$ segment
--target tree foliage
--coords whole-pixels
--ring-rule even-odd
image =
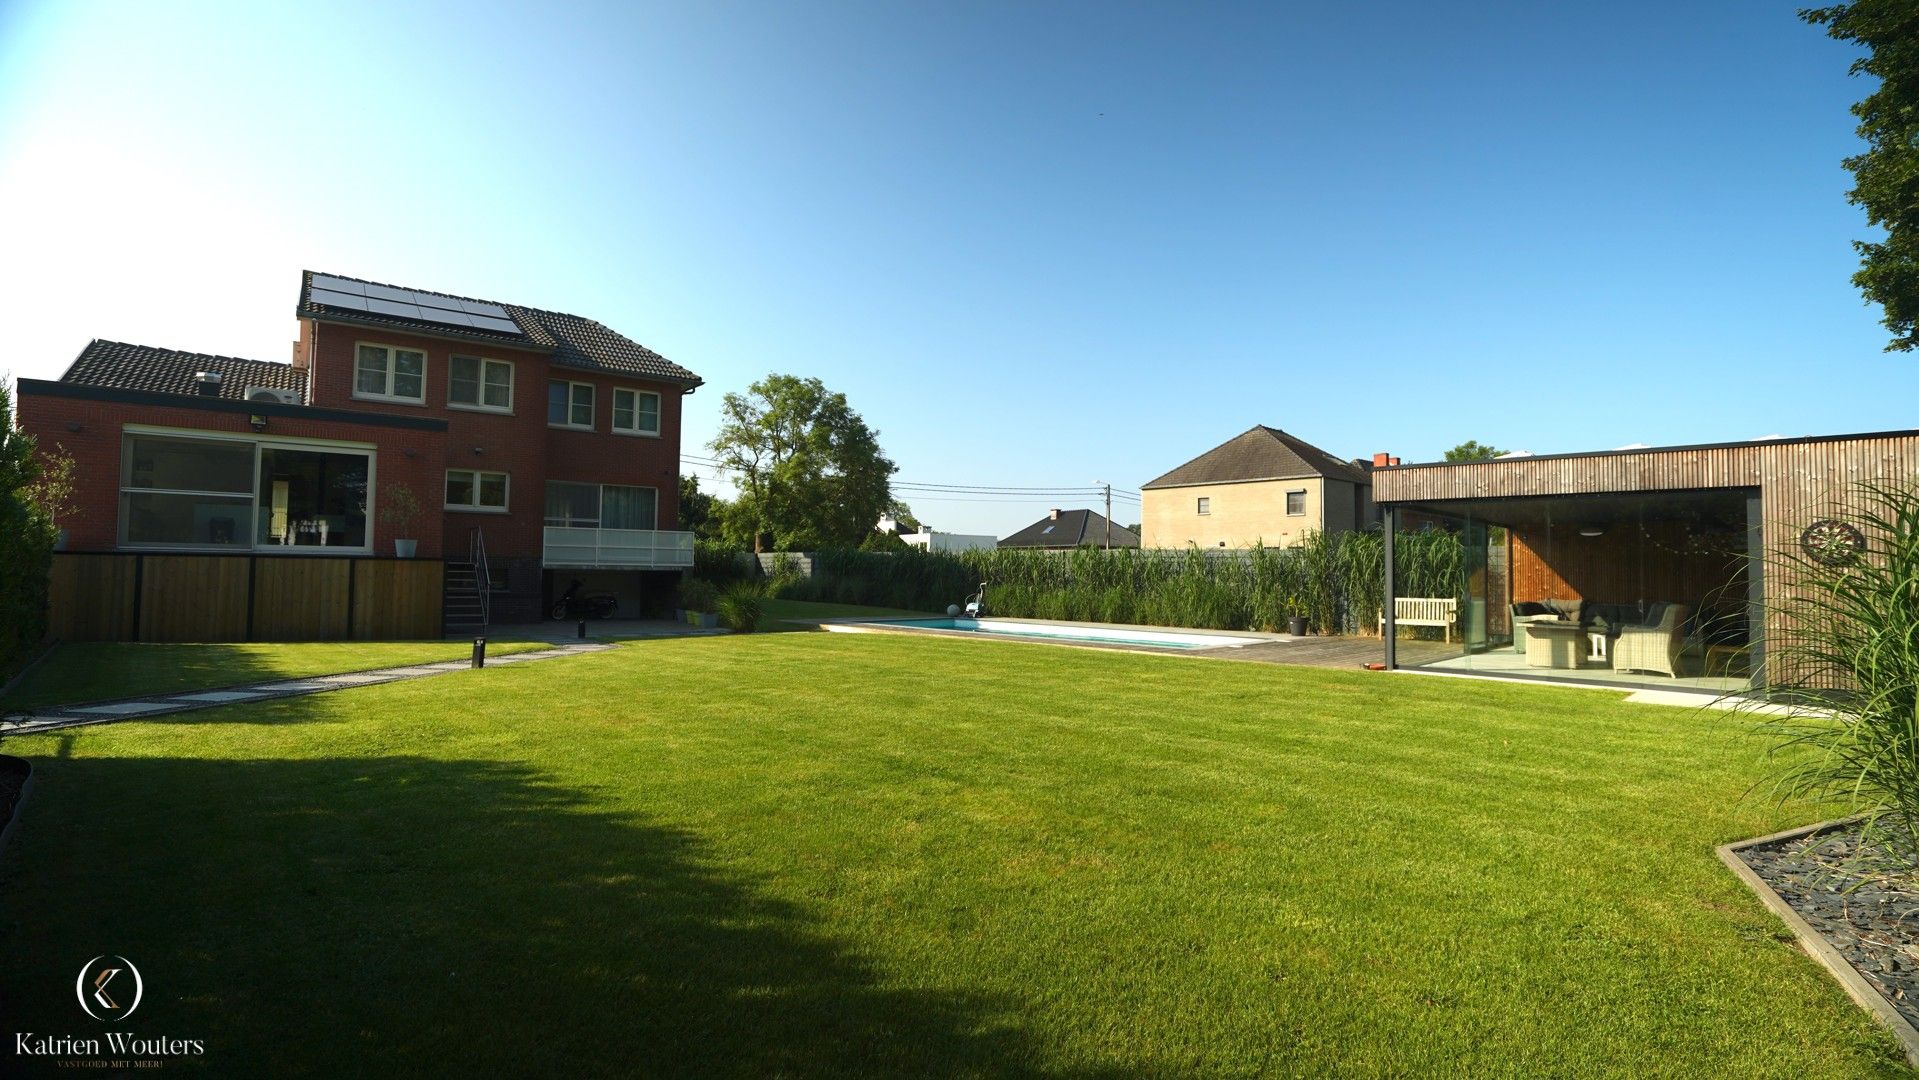
[[[1504,452],[1489,445],[1479,443],[1475,440],[1468,440],[1445,452],[1444,460],[1450,462],[1484,461],[1494,459]]]
[[[848,404],[844,395],[827,390],[819,379],[773,374],[753,384],[746,394],[728,393],[723,400],[720,432],[709,445],[722,465],[733,472],[740,494],[725,514],[725,535],[758,551],[859,546],[893,500],[889,482],[896,466],[881,453],[876,434]]]
[[[1853,61],[1851,73],[1876,76],[1880,86],[1851,109],[1860,122],[1856,132],[1868,145],[1866,152],[1844,159],[1856,182],[1847,199],[1865,210],[1870,224],[1886,230],[1883,241],[1854,241],[1862,262],[1852,279],[1868,302],[1882,305],[1884,326],[1893,334],[1886,351],[1908,351],[1919,345],[1919,0],[1861,0],[1799,12],[1802,19],[1824,28],[1835,39],[1863,47],[1867,54]]]
[[[698,539],[713,540],[724,536],[724,517],[729,504],[717,496],[700,490],[698,477],[682,473],[679,480],[679,504],[678,523],[680,529],[693,532]]]
[[[10,395],[4,382],[0,382],[0,671],[41,640],[44,633],[49,579],[56,532],[55,516],[71,501],[71,461],[61,453],[40,453],[33,438],[13,427]]]

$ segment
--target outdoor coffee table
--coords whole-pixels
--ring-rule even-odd
[[[1528,639],[1526,655],[1528,666],[1564,669],[1577,668],[1587,647],[1586,632],[1579,624],[1571,622],[1533,622],[1526,626]]]

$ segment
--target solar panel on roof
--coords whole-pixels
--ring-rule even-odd
[[[363,283],[323,274],[313,274],[312,279],[312,288],[316,290],[324,290],[352,295],[364,295],[364,287]]]
[[[368,283],[364,285],[365,293],[369,298],[379,298],[401,303],[417,304],[417,293],[413,290]]]
[[[501,305],[478,301],[462,300],[458,302],[462,310],[470,314],[496,318],[509,318],[507,311]]]
[[[517,334],[521,333],[520,329],[517,324],[510,319],[504,318],[495,319],[473,314],[470,318],[476,327],[502,333]]]
[[[417,305],[410,303],[401,303],[381,298],[367,297],[368,310],[375,313],[421,320],[421,312]]]
[[[310,290],[310,299],[312,303],[341,308],[363,311],[367,310],[367,299],[360,295],[352,295],[316,288]]]

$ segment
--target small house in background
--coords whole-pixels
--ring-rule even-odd
[[[1288,546],[1311,530],[1332,534],[1366,528],[1378,520],[1371,498],[1371,471],[1364,462],[1345,461],[1279,429],[1259,425],[1142,486],[1142,541],[1149,548],[1221,547]]]
[[[1111,523],[1102,515],[1089,509],[1052,509],[1045,518],[997,542],[998,548],[1020,548],[1050,550],[1068,550],[1083,546],[1122,548],[1137,548],[1141,546],[1139,534],[1120,525]]]
[[[991,535],[979,534],[960,534],[938,531],[923,526],[919,531],[899,533],[899,539],[909,546],[936,553],[953,553],[971,550],[994,549],[998,544],[997,538]]]

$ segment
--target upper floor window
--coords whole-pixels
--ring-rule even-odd
[[[645,435],[658,435],[660,431],[660,394],[651,392],[617,388],[612,391],[612,429],[617,432]]]
[[[454,406],[504,412],[511,412],[513,366],[510,362],[484,358],[457,355],[450,358],[449,404]]]
[[[548,425],[589,429],[593,428],[594,398],[594,388],[593,384],[561,381],[549,381]]]
[[[1210,515],[1210,497],[1198,497],[1196,501],[1196,512],[1200,515]]]
[[[651,530],[656,528],[658,492],[654,488],[555,481],[548,481],[546,485],[545,525],[553,527],[633,530]]]
[[[426,355],[423,351],[389,346],[362,343],[357,346],[353,396],[357,398],[381,399],[423,404],[426,368]]]
[[[501,472],[462,470],[447,470],[445,478],[444,508],[454,510],[506,511],[508,505],[508,474]]]
[[[1306,514],[1306,491],[1301,489],[1286,492],[1285,502],[1286,514],[1290,516],[1302,516]]]

